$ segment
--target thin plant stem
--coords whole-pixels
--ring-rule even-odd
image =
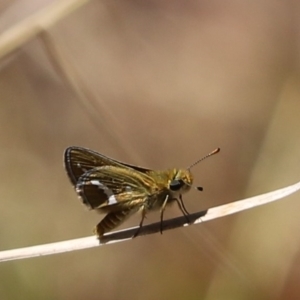
[[[84,249],[132,240],[135,233],[138,227],[134,227],[114,232],[105,235],[100,240],[95,236],[42,245],[24,248],[9,250],[0,252],[0,262],[48,255],[61,253]],[[221,217],[232,214],[261,205],[269,203],[283,198],[300,190],[300,182],[299,182],[290,186],[257,196],[238,201],[233,202],[216,207],[203,211],[189,215],[189,224],[184,216],[163,221],[162,227],[164,231],[181,227],[189,226],[212,220]],[[140,229],[138,237],[155,233],[159,233],[161,228],[161,223],[157,222],[143,227]]]

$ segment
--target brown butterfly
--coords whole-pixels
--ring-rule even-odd
[[[68,175],[77,193],[85,205],[92,209],[98,210],[106,215],[96,227],[95,231],[99,238],[119,225],[131,215],[137,211],[141,211],[142,217],[136,235],[142,226],[147,212],[154,210],[160,210],[161,228],[162,233],[162,225],[163,215],[166,205],[176,202],[184,215],[188,219],[188,213],[182,200],[182,194],[190,190],[193,182],[193,178],[190,169],[204,159],[219,152],[219,147],[186,169],[178,169],[176,168],[163,171],[157,171],[128,164],[123,163],[105,156],[96,152],[85,148],[72,146],[66,149],[64,156],[65,167]],[[198,190],[203,190],[199,186]]]

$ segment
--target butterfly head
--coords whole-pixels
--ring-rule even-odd
[[[190,171],[188,170],[180,169],[176,169],[174,173],[174,177],[173,178],[170,182],[169,185],[169,189],[174,193],[181,194],[190,190],[191,187],[193,182],[193,177]]]
[[[186,169],[175,169],[173,174],[174,174],[172,179],[169,184],[169,188],[173,193],[174,194],[181,194],[190,190],[191,187],[193,182],[193,177],[190,171],[190,169],[194,167],[196,165],[201,161],[213,155],[218,153],[220,150],[220,148],[217,148],[205,156],[194,163]],[[202,191],[202,187],[196,187],[197,190]]]

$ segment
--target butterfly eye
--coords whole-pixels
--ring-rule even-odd
[[[177,191],[181,189],[185,184],[183,180],[179,179],[181,180],[172,180],[170,183],[169,188],[173,191]]]

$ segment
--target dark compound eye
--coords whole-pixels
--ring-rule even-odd
[[[170,183],[170,184],[169,188],[173,191],[177,191],[181,189],[182,185],[183,187],[185,183],[184,184],[183,180],[172,180]]]

